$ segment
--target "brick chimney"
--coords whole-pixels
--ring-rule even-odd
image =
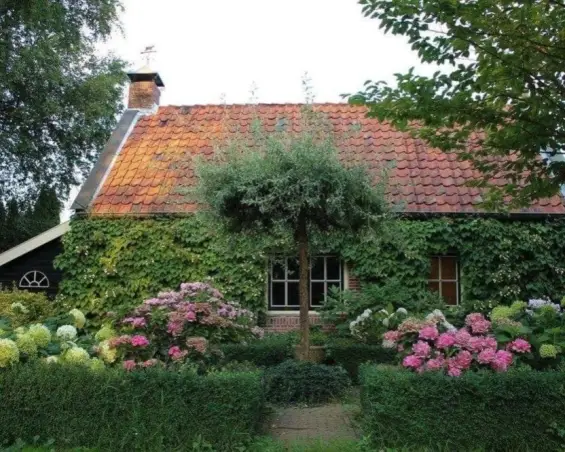
[[[159,74],[147,66],[145,66],[135,71],[127,74],[131,82],[129,90],[128,109],[152,109],[159,105],[161,90],[164,86],[164,84]]]

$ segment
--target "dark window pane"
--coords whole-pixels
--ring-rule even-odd
[[[312,260],[311,279],[314,280],[324,280],[324,259],[323,257],[319,257]]]
[[[432,257],[431,260],[431,274],[429,279],[439,279],[439,258],[437,257]]]
[[[429,282],[428,285],[429,289],[434,292],[439,292],[439,283],[437,282]]]
[[[441,257],[441,274],[442,280],[456,280],[456,257]]]
[[[272,282],[272,299],[271,304],[274,306],[285,306],[285,283],[281,282]]]
[[[318,306],[322,304],[325,298],[325,287],[324,283],[320,282],[312,282],[311,285],[311,304],[314,306]]]
[[[442,285],[442,295],[446,303],[450,305],[456,305],[457,303],[457,290],[456,283],[454,282],[443,282]]]
[[[285,264],[285,260],[277,260],[272,262],[272,278],[276,280],[284,280],[285,278],[285,270],[284,266]]]
[[[299,286],[297,282],[295,283],[288,283],[288,305],[291,306],[299,306],[299,290],[298,288]]]
[[[288,261],[288,274],[287,279],[293,279],[298,280],[299,278],[299,268],[298,259],[294,258],[289,258]]]
[[[327,264],[327,279],[330,280],[339,280],[341,275],[340,274],[340,264],[339,260],[335,257],[329,257],[328,256],[326,266]]]

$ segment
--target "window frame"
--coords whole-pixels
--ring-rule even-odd
[[[288,283],[299,283],[299,278],[288,278],[288,264],[289,260],[298,258],[285,256],[274,258],[270,258],[268,265],[268,310],[281,312],[288,311],[299,311],[300,305],[288,305]],[[322,307],[324,304],[312,304],[312,283],[324,283],[324,294],[327,294],[328,284],[337,284],[341,291],[344,286],[344,263],[338,256],[329,254],[321,254],[319,255],[311,256],[309,262],[309,276],[308,280],[309,288],[309,311],[314,311]],[[285,283],[285,305],[273,305],[273,283]],[[332,258],[336,259],[339,265],[339,279],[328,279],[327,270],[327,262],[328,258]],[[324,258],[324,279],[312,279],[312,273],[314,260]],[[279,279],[273,278],[273,266],[275,262],[280,262],[284,260],[284,271],[285,269],[284,279]]]
[[[43,272],[39,270],[30,270],[23,275],[20,279],[18,283],[18,288],[27,290],[32,289],[49,289],[51,285],[48,276]]]
[[[439,294],[442,298],[447,306],[459,306],[461,302],[461,297],[460,293],[461,289],[460,278],[460,265],[458,256],[455,254],[445,254],[441,255],[432,255],[431,259],[438,258],[438,279],[431,279],[431,268],[430,271],[430,276],[427,280],[428,286],[428,290]],[[454,305],[449,304],[443,299],[442,288],[442,283],[444,282],[449,283],[447,282],[455,283],[456,289],[456,304]],[[442,258],[453,258],[455,262],[455,279],[442,279]],[[438,283],[438,291],[432,291],[429,287],[429,283]]]

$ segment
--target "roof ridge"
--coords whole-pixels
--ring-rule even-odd
[[[220,103],[198,104],[169,105],[162,105],[158,108],[176,108],[199,107],[227,107],[234,106],[253,107],[270,106],[274,107],[279,106],[304,106],[308,105],[315,106],[348,106],[354,108],[368,108],[364,106],[350,104],[347,102],[321,102],[309,103],[303,102],[301,103],[297,102],[279,103],[275,102],[271,103],[267,102],[268,103]]]

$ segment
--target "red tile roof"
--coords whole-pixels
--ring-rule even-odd
[[[92,214],[186,213],[196,210],[196,205],[185,189],[197,183],[194,168],[194,157],[213,155],[214,147],[231,134],[249,132],[252,121],[257,116],[268,131],[275,130],[278,121],[284,119],[294,125],[303,107],[298,104],[261,104],[257,105],[226,105],[169,107],[160,107],[155,114],[143,117],[138,121],[112,165],[90,208]],[[367,118],[365,107],[342,104],[317,104],[313,107],[326,115],[336,132],[342,134],[341,158],[345,161],[363,162],[372,170],[379,170],[385,163],[393,166],[389,175],[389,194],[391,201],[401,204],[407,213],[476,213],[481,190],[466,186],[467,182],[476,178],[478,174],[469,162],[460,162],[453,153],[445,153],[429,147],[422,141],[396,130],[386,123]],[[541,199],[520,213],[565,214],[565,206],[560,195],[547,199]]]

